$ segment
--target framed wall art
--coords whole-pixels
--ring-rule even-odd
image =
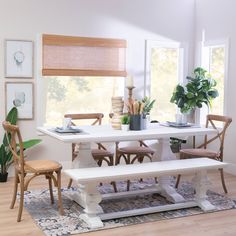
[[[18,113],[18,118],[21,119],[33,119],[34,113],[33,108],[34,100],[33,87],[33,83],[27,82],[6,82],[5,84],[6,108],[6,114],[8,113],[13,106],[17,107]]]
[[[5,40],[5,77],[10,78],[12,77],[17,78],[23,77],[26,78],[32,78],[33,76],[33,43],[32,41],[20,40]]]

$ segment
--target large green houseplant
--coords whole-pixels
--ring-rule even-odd
[[[13,157],[8,145],[8,140],[9,138],[10,140],[10,136],[9,135],[7,140],[7,138],[6,133],[3,138],[3,141],[0,147],[0,182],[7,182],[8,170],[10,166],[13,162]],[[15,107],[13,107],[9,112],[7,115],[6,120],[7,121],[14,125],[16,125],[17,121],[17,108]],[[27,149],[41,142],[41,140],[39,139],[32,139],[23,142],[24,149]]]
[[[170,101],[171,103],[175,103],[182,113],[188,113],[195,109],[196,108],[201,108],[205,103],[210,108],[212,104],[212,100],[218,96],[218,92],[215,87],[216,86],[216,82],[215,80],[211,78],[210,74],[204,69],[200,67],[199,67],[195,69],[193,73],[193,77],[187,77],[188,82],[183,86],[179,84],[175,87],[173,94]]]

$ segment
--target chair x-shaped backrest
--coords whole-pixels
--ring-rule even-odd
[[[206,128],[211,127],[217,130],[217,134],[212,137],[208,139],[207,135],[205,136],[204,143],[197,147],[206,149],[208,144],[209,144],[216,140],[219,140],[220,145],[219,146],[219,160],[221,160],[222,162],[223,156],[224,143],[225,135],[226,131],[233,119],[227,116],[215,115],[209,114],[208,116],[207,114],[206,127]],[[223,125],[222,127],[217,126],[220,121]]]
[[[66,118],[70,118],[72,119],[72,125],[76,125],[75,124],[73,121],[78,120],[87,120],[89,119],[94,120],[91,125],[97,125],[95,124],[101,125],[102,121],[102,118],[105,116],[101,113],[93,113],[81,114],[83,113],[79,114],[80,113],[76,114],[65,114],[64,117]]]
[[[20,131],[18,126],[10,124],[9,122],[5,121],[2,124],[4,129],[6,133],[6,137],[5,141],[8,145],[8,147],[13,157],[15,167],[18,171],[22,171],[23,173],[24,167],[24,150],[23,143]]]

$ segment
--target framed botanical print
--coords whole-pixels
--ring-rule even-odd
[[[6,115],[14,105],[17,108],[18,112],[18,119],[33,119],[34,114],[33,107],[34,102],[33,87],[33,83],[27,82],[6,82],[5,85],[6,106]]]
[[[13,77],[16,78],[24,77],[22,78],[32,78],[33,76],[33,43],[32,41],[20,40],[5,40],[5,77],[9,78]]]

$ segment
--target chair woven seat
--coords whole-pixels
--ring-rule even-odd
[[[99,149],[92,149],[91,152],[94,159],[98,158],[102,158],[107,156],[108,157],[112,157],[113,159],[114,154],[111,152],[107,150]]]
[[[119,152],[122,154],[132,154],[136,155],[141,154],[149,154],[153,155],[155,151],[152,149],[151,148],[142,146],[138,147],[137,146],[131,147],[133,146],[129,146],[127,147],[119,148]]]
[[[48,160],[33,160],[29,161],[25,161],[25,171],[28,172],[32,172],[32,170],[34,170],[39,173],[42,172],[49,172],[56,171],[63,168],[62,167],[61,164],[57,163],[59,162]]]
[[[202,157],[216,158],[219,157],[219,152],[214,151],[207,149],[202,149],[196,148],[198,149],[186,149],[180,150],[180,154],[183,155],[182,159],[186,158],[183,156],[188,155],[188,157],[187,158]]]

